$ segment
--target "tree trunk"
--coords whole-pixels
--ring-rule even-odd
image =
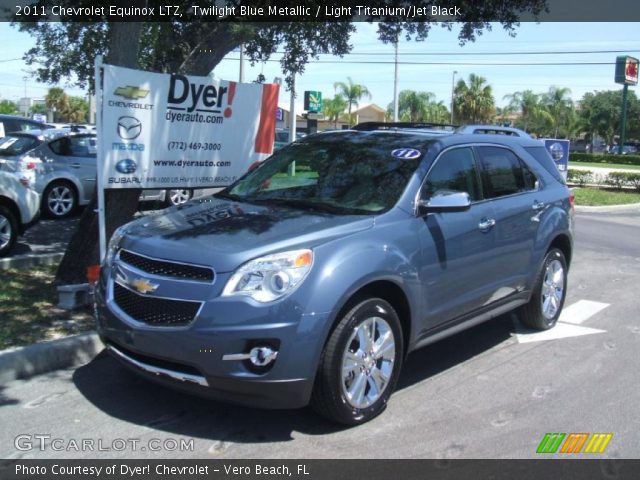
[[[91,202],[86,207],[80,219],[77,230],[72,237],[65,253],[57,270],[55,282],[58,285],[86,283],[86,267],[99,263],[98,219],[96,211],[97,207],[97,200],[96,191]],[[106,59],[106,63],[131,68],[137,67],[138,48],[142,25],[138,22],[115,22],[110,25],[111,31],[109,46],[109,53]],[[110,189],[105,191],[106,232],[108,240],[115,229],[130,220],[137,209],[141,189],[126,189],[118,190]]]

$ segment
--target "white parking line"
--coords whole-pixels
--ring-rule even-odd
[[[584,322],[610,305],[609,304],[585,300],[581,300],[571,305],[565,307],[557,323],[552,329],[545,331],[539,331],[529,330],[525,328],[518,322],[514,323],[515,330],[514,335],[519,343],[527,343],[541,341],[546,341],[579,336],[601,333],[606,333],[605,330],[579,326]]]
[[[581,324],[592,316],[609,306],[610,304],[586,300],[580,300],[568,307],[564,308],[558,321],[577,325]]]

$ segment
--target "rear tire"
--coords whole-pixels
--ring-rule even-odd
[[[18,236],[18,221],[14,214],[6,207],[0,205],[0,257],[4,256],[9,253],[15,244]]]
[[[567,278],[567,266],[565,256],[561,250],[554,248],[547,252],[544,258],[541,270],[537,277],[532,296],[528,303],[519,308],[518,313],[521,322],[527,327],[538,330],[546,330],[552,328],[556,323],[561,313],[566,296]]]
[[[321,415],[334,422],[346,425],[356,425],[364,423],[379,415],[384,410],[397,382],[403,358],[403,339],[400,321],[393,307],[383,299],[371,297],[359,302],[343,316],[331,334],[322,354],[311,400],[311,407]]]
[[[78,194],[74,186],[70,183],[66,181],[53,181],[44,190],[42,198],[42,213],[48,217],[57,219],[64,218],[72,214],[78,206]]]

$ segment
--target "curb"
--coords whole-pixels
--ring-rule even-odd
[[[615,212],[627,210],[633,211],[636,210],[640,210],[640,203],[635,203],[631,204],[614,205],[606,206],[585,206],[575,205],[575,212],[598,213]]]
[[[48,254],[30,254],[16,255],[15,257],[0,259],[0,270],[6,269],[23,268],[28,268],[36,266],[49,265],[55,265],[59,263],[64,254],[62,253],[50,253]]]
[[[33,345],[0,351],[0,385],[4,384],[17,379],[25,379],[37,375],[89,362],[104,348],[97,333],[93,332],[50,341],[38,343]]]

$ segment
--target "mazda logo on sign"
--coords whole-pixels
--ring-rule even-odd
[[[118,120],[117,128],[117,132],[120,137],[124,140],[132,140],[136,138],[140,135],[142,126],[140,121],[137,118],[129,116],[121,116]]]
[[[118,162],[115,167],[116,171],[123,174],[130,174],[135,172],[137,168],[137,165],[135,161],[131,159],[123,159]]]

